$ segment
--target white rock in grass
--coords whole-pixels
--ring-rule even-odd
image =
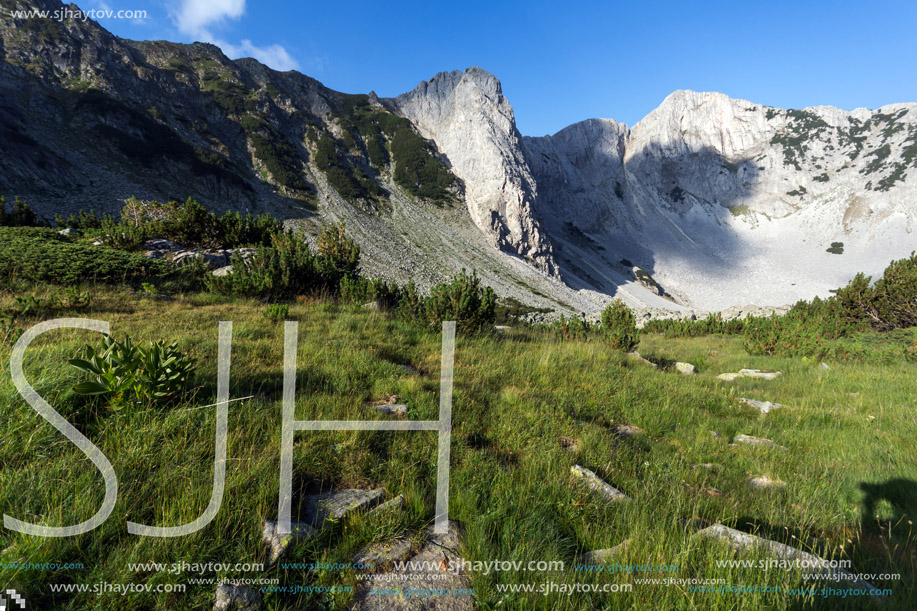
[[[676,362],[674,368],[680,373],[684,375],[692,375],[696,373],[696,369],[694,365],[690,363],[682,362]]]
[[[769,439],[741,434],[734,436],[733,443],[749,445],[755,445],[773,447],[778,448],[783,450],[787,450],[787,448],[776,443]]]
[[[387,415],[403,417],[407,415],[407,405],[403,404],[379,404],[372,407],[382,413]]]
[[[617,556],[623,553],[630,546],[630,539],[626,539],[625,541],[611,548],[595,550],[583,554],[577,558],[579,564],[588,565],[606,564]]]
[[[610,501],[619,501],[627,499],[626,495],[609,484],[600,478],[593,472],[579,465],[575,465],[571,467],[572,475],[586,483],[589,487],[608,499]]]
[[[749,485],[754,488],[782,488],[786,487],[786,483],[782,481],[770,479],[767,475],[761,475],[761,476],[749,479]]]
[[[775,409],[785,407],[784,405],[767,401],[763,401],[745,398],[740,398],[739,401],[756,409],[763,414],[766,414]]]
[[[645,434],[643,430],[638,427],[628,424],[621,424],[613,427],[611,431],[614,436],[620,438],[626,438]]]
[[[363,565],[372,565],[357,570],[363,570],[371,572],[376,572],[384,568],[392,563],[406,559],[411,552],[412,546],[410,539],[402,538],[398,538],[392,541],[376,543],[369,546],[360,551],[353,559],[354,564]]]
[[[400,510],[404,507],[405,501],[405,497],[400,494],[398,496],[376,507],[369,512],[371,514],[376,514]]]
[[[779,371],[775,372],[770,372],[754,369],[741,369],[738,373],[744,377],[748,377],[769,380],[773,380],[783,374]]]
[[[725,381],[733,381],[739,378],[747,377],[768,380],[774,380],[783,373],[779,372],[769,372],[761,370],[751,369],[742,369],[736,373],[724,373],[717,376],[717,379]]]
[[[648,365],[654,369],[658,369],[658,366],[653,362],[648,360],[641,356],[639,352],[634,351],[632,352],[628,352],[627,355],[647,365]]]
[[[326,519],[340,520],[353,512],[369,509],[379,504],[386,493],[383,488],[369,490],[357,489],[345,489],[308,496],[305,502],[305,522],[320,528]]]
[[[772,557],[785,562],[790,562],[801,570],[810,573],[835,576],[830,585],[839,584],[868,591],[876,590],[873,585],[840,568],[832,567],[830,563],[818,556],[787,545],[736,530],[720,524],[716,524],[698,532],[698,536],[724,541],[737,550],[752,550],[761,549],[765,551]]]
[[[222,584],[217,588],[216,595],[216,601],[214,607],[214,611],[258,611],[261,607],[262,598],[259,592],[251,588],[246,586],[227,584]]]

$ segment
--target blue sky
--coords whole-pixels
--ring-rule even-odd
[[[101,19],[100,23],[119,36],[136,39],[203,40],[218,43],[230,57],[253,56],[278,69],[298,69],[336,90],[352,93],[374,90],[381,96],[394,96],[441,71],[478,65],[497,75],[515,112],[520,131],[527,136],[553,133],[571,123],[592,117],[608,117],[633,125],[676,89],[711,90],[773,106],[793,108],[815,105],[873,108],[895,102],[917,102],[917,4],[912,1],[830,2],[741,1],[737,2],[571,2],[512,1],[416,2],[349,0],[345,2],[282,2],[274,0],[83,0],[80,8],[143,9],[149,14],[145,20]]]

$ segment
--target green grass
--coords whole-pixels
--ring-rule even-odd
[[[687,587],[633,584],[634,578],[664,575],[587,575],[570,570],[578,553],[632,541],[618,564],[678,564],[678,578],[720,578],[735,586],[802,587],[798,572],[716,568],[716,560],[760,558],[757,553],[735,554],[722,544],[697,539],[678,520],[697,517],[730,525],[833,558],[850,558],[857,573],[902,573],[902,581],[872,581],[895,592],[884,608],[910,609],[917,594],[913,521],[917,504],[917,456],[914,452],[917,364],[832,363],[830,372],[805,359],[754,357],[743,352],[741,338],[718,336],[678,339],[644,334],[638,350],[651,359],[689,361],[699,368],[695,377],[654,370],[596,341],[559,343],[540,332],[519,327],[502,336],[459,336],[456,350],[450,517],[464,524],[463,557],[470,560],[563,560],[569,570],[558,574],[504,572],[472,575],[479,609],[784,609],[840,607],[840,598],[794,598],[779,594],[722,594],[690,592]],[[173,575],[129,572],[127,562],[268,562],[260,534],[263,520],[277,518],[283,325],[264,316],[264,304],[203,294],[177,295],[169,302],[132,296],[123,290],[95,287],[89,311],[56,314],[107,320],[117,337],[174,341],[202,364],[196,400],[170,410],[91,411],[70,389],[79,378],[65,362],[96,337],[85,331],[58,331],[38,339],[26,355],[25,372],[37,391],[106,453],[119,477],[119,502],[107,523],[76,538],[44,539],[0,530],[0,562],[83,562],[84,570],[49,572],[0,570],[0,582],[25,593],[33,609],[209,609],[215,586],[189,586],[187,594],[51,595],[51,583],[186,583],[189,577],[256,577],[252,574]],[[288,318],[300,321],[296,419],[376,419],[364,402],[401,394],[413,420],[438,418],[439,333],[359,308],[305,300],[291,303]],[[294,491],[377,486],[406,497],[405,510],[386,518],[359,516],[326,526],[316,538],[293,545],[290,562],[349,562],[363,546],[432,524],[437,446],[434,433],[354,432],[298,432],[294,455]],[[103,489],[100,475],[80,453],[18,397],[5,366],[0,376],[0,511],[48,526],[87,520],[100,505]],[[174,526],[198,517],[210,499],[215,409],[193,409],[214,402],[217,322],[234,320],[231,396],[255,398],[230,405],[226,493],[219,516],[201,532],[174,540],[128,536],[125,521]],[[498,584],[547,582],[633,583],[631,594],[524,595],[497,592]],[[344,609],[352,599],[348,594],[265,595],[265,610]],[[572,464],[587,466],[633,499],[626,504],[606,505],[570,478]],[[357,585],[354,573],[286,571],[272,567],[263,575],[287,585]],[[717,381],[715,375],[747,367],[783,371],[779,380]],[[790,450],[729,446],[730,436],[741,433],[769,438]],[[749,489],[747,478],[762,474],[789,482],[785,490],[766,493]],[[863,484],[877,484],[890,494],[865,517]],[[786,404],[765,417],[738,403],[739,396]],[[646,435],[616,441],[611,427],[625,423],[641,427]],[[561,435],[581,440],[578,456],[564,451],[556,440]],[[688,486],[720,489],[722,497],[702,495]],[[848,598],[848,607],[869,608],[866,598]],[[692,467],[707,462],[722,464],[718,473]],[[0,362],[9,362],[10,345],[0,345]],[[0,297],[2,308],[14,302],[9,290]],[[397,365],[410,364],[418,373],[409,375]]]

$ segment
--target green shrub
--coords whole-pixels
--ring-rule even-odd
[[[27,279],[31,281],[44,281],[60,285],[71,286],[89,282],[138,284],[145,280],[179,280],[188,273],[166,262],[148,259],[138,254],[128,253],[105,246],[94,246],[83,243],[74,243],[51,229],[35,228],[0,227],[0,277]]]
[[[743,334],[750,319],[741,319],[737,318],[724,321],[721,314],[717,312],[709,315],[703,319],[697,320],[655,319],[649,321],[644,324],[643,331],[653,333],[661,333],[667,338],[690,337],[696,337],[714,334],[739,335]]]
[[[431,289],[431,296],[425,301],[424,310],[427,321],[432,325],[437,325],[445,321],[456,321],[458,330],[469,332],[479,331],[494,326],[496,298],[491,287],[482,287],[475,271],[469,276],[463,269],[459,275],[454,276],[451,282],[438,284]]]
[[[396,309],[396,316],[404,320],[413,322],[424,318],[425,299],[423,295],[419,292],[414,282],[410,282],[401,290]]]
[[[98,229],[102,226],[102,217],[98,215],[95,211],[85,211],[81,210],[77,214],[72,213],[66,218],[59,214],[55,215],[54,220],[55,227],[71,228],[79,230]]]
[[[322,258],[321,265],[322,271],[332,277],[352,276],[356,274],[359,266],[360,249],[358,245],[346,235],[344,223],[323,227],[316,244],[319,254]]]
[[[886,331],[917,326],[917,255],[913,254],[908,258],[894,261],[885,269],[882,277],[874,285],[870,287],[871,278],[859,273],[846,287],[836,291],[835,299],[839,304],[841,315],[850,322],[867,324],[876,331]]]
[[[371,279],[353,276],[345,276],[340,279],[339,288],[340,298],[343,303],[354,305],[360,305],[375,301],[384,309],[395,309],[400,303],[403,291],[395,283],[391,283],[381,279]]]
[[[840,303],[834,298],[823,300],[817,297],[810,302],[800,300],[785,315],[751,320],[746,324],[745,339],[745,348],[751,354],[762,354],[778,356],[804,356],[823,357],[830,354],[834,341],[862,329],[862,325],[849,321],[842,316]]]
[[[163,204],[155,201],[144,202],[132,197],[125,202],[118,221],[109,215],[97,216],[93,213],[83,212],[66,220],[58,216],[55,223],[83,230],[90,236],[95,236],[111,246],[125,250],[133,250],[149,238],[164,238],[188,247],[218,248],[269,245],[271,234],[282,231],[282,223],[267,214],[256,216],[229,211],[219,218],[190,197],[184,202],[171,201]]]
[[[162,341],[151,343],[145,348],[134,345],[129,336],[120,342],[109,336],[104,336],[99,352],[91,344],[84,347],[83,358],[70,359],[69,363],[87,375],[89,379],[76,385],[73,389],[77,394],[102,398],[108,408],[116,410],[132,404],[164,404],[177,399],[191,387],[196,366],[195,361],[179,351],[175,343],[167,345]]]
[[[29,227],[39,225],[38,217],[28,204],[17,197],[15,198],[12,210],[7,213],[5,197],[0,196],[0,226],[6,226]]]
[[[223,248],[253,247],[270,245],[272,234],[283,232],[283,224],[269,214],[263,214],[254,216],[249,213],[244,216],[237,212],[228,211],[218,219],[219,232],[221,237],[220,243]]]
[[[906,360],[912,362],[917,362],[917,339],[911,344],[904,348],[904,355]]]
[[[560,318],[552,322],[548,327],[558,340],[563,341],[586,341],[594,331],[594,325],[589,322],[583,317],[575,317],[567,318],[562,314]]]
[[[15,317],[11,315],[0,314],[0,342],[4,343],[11,342],[15,342],[24,331],[21,327],[17,326]]]
[[[288,233],[274,234],[271,246],[258,249],[251,257],[244,258],[237,253],[231,257],[232,273],[224,276],[208,276],[207,284],[211,290],[217,293],[248,297],[279,299],[289,298],[298,295],[315,293],[324,288],[328,288],[328,284],[321,275],[316,255],[311,252],[308,246],[303,240]]]
[[[287,319],[289,312],[289,305],[285,304],[269,304],[262,312],[267,319],[275,321],[281,321]]]
[[[632,312],[620,298],[611,303],[601,312],[601,332],[612,348],[627,351],[633,350],[639,342],[639,332],[636,327],[636,322]]]

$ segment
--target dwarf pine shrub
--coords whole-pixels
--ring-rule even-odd
[[[423,309],[430,325],[437,325],[444,321],[456,321],[458,330],[469,332],[479,331],[494,325],[496,300],[493,288],[482,286],[474,270],[470,276],[462,269],[461,274],[454,276],[449,283],[441,283],[433,287]]]
[[[639,332],[636,326],[636,321],[630,308],[620,299],[616,299],[601,312],[601,332],[612,348],[627,351],[633,350],[639,342]]]

